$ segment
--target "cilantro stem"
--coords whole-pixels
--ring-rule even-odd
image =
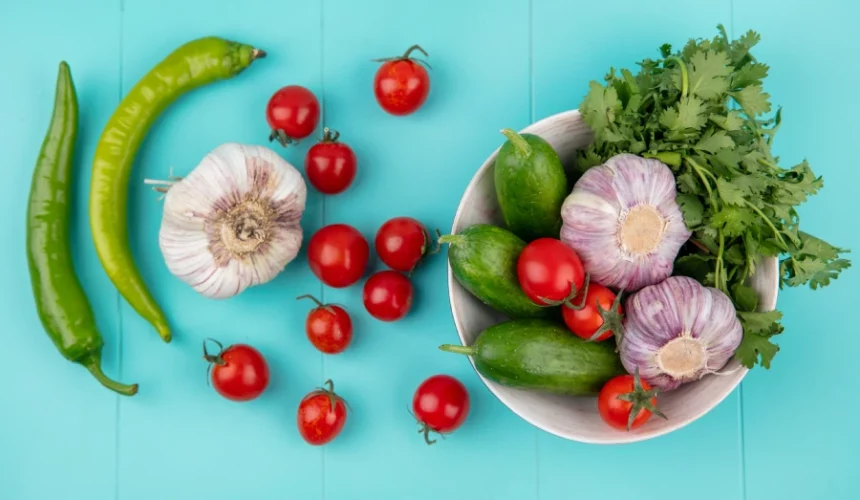
[[[719,244],[716,263],[715,276],[715,286],[728,295],[729,294],[727,289],[726,280],[724,269],[723,255],[725,243],[723,231],[718,229],[718,238]]]
[[[782,245],[786,251],[788,251],[788,247],[784,240],[779,232],[769,219],[760,209],[750,202],[744,199],[745,204],[760,216],[771,229],[777,239]]]
[[[665,59],[664,65],[670,61],[675,62],[678,66],[681,72],[681,97],[683,98],[687,97],[688,93],[689,81],[687,69],[685,62],[681,58],[677,56],[672,56]]]
[[[662,151],[664,152],[652,153],[644,153],[642,157],[656,159],[662,162],[667,165],[675,167],[679,167],[681,164],[681,154],[676,151]]]
[[[704,168],[699,165],[690,157],[685,157],[686,160],[699,177],[706,189],[708,193],[709,199],[715,210],[718,206],[712,190],[707,179],[706,180],[705,174],[711,175],[703,169]]]
[[[763,158],[759,158],[758,161],[760,164],[771,169],[776,173],[780,173],[783,169],[771,162]]]

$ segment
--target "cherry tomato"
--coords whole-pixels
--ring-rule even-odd
[[[520,286],[532,302],[539,305],[557,305],[573,298],[573,292],[582,288],[585,278],[584,268],[576,252],[559,240],[551,238],[540,238],[529,243],[520,254],[517,264],[517,273]]]
[[[212,355],[208,353],[205,340],[203,345],[204,357],[210,363],[209,368],[211,372],[211,382],[217,392],[225,398],[235,401],[248,401],[256,398],[267,388],[269,380],[269,371],[267,363],[261,353],[251,346],[244,344],[236,344],[224,348],[220,342],[212,339],[207,339],[219,346],[219,353]]]
[[[429,76],[420,59],[410,58],[410,54],[416,50],[427,56],[426,52],[418,45],[414,45],[407,50],[403,56],[394,58],[382,59],[383,63],[377,71],[374,80],[374,90],[377,101],[384,110],[390,114],[400,116],[412,113],[422,106],[428,96],[430,89],[430,81]]]
[[[297,415],[297,425],[300,434],[307,443],[318,446],[330,442],[340,434],[347,420],[347,408],[344,400],[334,392],[332,380],[327,380],[325,388],[318,389],[305,396],[299,404]]]
[[[614,377],[605,383],[598,396],[598,410],[601,417],[611,427],[622,430],[631,430],[642,426],[655,414],[665,419],[667,417],[657,409],[656,391],[646,382],[639,379],[638,369],[634,375],[627,374]]]
[[[319,192],[329,195],[339,194],[348,188],[356,175],[357,165],[357,159],[352,149],[347,145],[338,141],[339,134],[326,128],[322,141],[312,146],[307,153],[305,160],[305,170],[309,181]]]
[[[353,227],[346,224],[331,224],[320,229],[312,236],[308,245],[308,255],[309,265],[312,271],[324,284],[336,288],[341,288],[349,286],[357,282],[364,274],[369,256],[369,245],[360,232]]]
[[[307,316],[305,328],[307,336],[311,343],[320,351],[327,354],[336,354],[344,351],[351,342],[353,330],[351,319],[347,312],[339,305],[324,304],[311,295],[302,295],[298,299],[309,298],[315,302],[317,306]]]
[[[318,100],[312,92],[303,86],[291,85],[279,89],[269,100],[266,110],[266,119],[272,131],[270,141],[277,139],[283,146],[308,136],[315,130],[320,118],[320,108]]]
[[[430,377],[421,383],[415,392],[413,398],[413,413],[422,426],[426,444],[434,444],[434,440],[429,439],[430,431],[442,434],[451,433],[461,426],[469,413],[470,405],[470,398],[466,387],[457,379],[448,375],[441,374]]]
[[[413,285],[407,276],[395,271],[388,270],[375,273],[366,282],[363,289],[363,302],[368,312],[376,319],[389,322],[398,320],[405,316],[411,308],[413,297]]]
[[[428,249],[430,237],[424,225],[416,219],[408,217],[395,217],[385,222],[378,231],[375,238],[375,249],[383,263],[394,270],[408,273],[414,270],[426,254],[430,253]]]
[[[619,302],[619,297],[609,289],[602,285],[595,283],[589,283],[583,303],[581,291],[571,302],[576,306],[583,306],[578,310],[566,306],[562,307],[562,313],[563,319],[569,330],[579,337],[587,340],[600,341],[606,340],[613,336],[615,331],[621,329],[621,317],[623,310]]]

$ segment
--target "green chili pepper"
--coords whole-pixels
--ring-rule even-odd
[[[109,379],[101,370],[101,354],[103,340],[96,326],[93,311],[74,269],[71,254],[69,231],[72,190],[72,167],[78,123],[78,106],[75,88],[67,63],[61,61],[56,86],[56,92],[52,119],[41,148],[32,179],[27,215],[27,255],[32,287],[41,323],[56,347],[65,358],[85,366],[102,385],[123,395],[134,395],[137,391],[137,385],[124,385]]]
[[[165,342],[170,342],[171,332],[163,312],[151,295],[136,266],[130,249],[127,225],[127,198],[130,176],[136,154],[142,141],[155,120],[177,98],[187,92],[209,83],[235,76],[257,59],[265,56],[265,52],[250,46],[214,37],[206,37],[189,42],[179,47],[158,64],[136,84],[121,102],[108,122],[97,145],[93,166],[90,199],[90,220],[96,251],[107,274],[126,301],[145,319],[151,323]]]

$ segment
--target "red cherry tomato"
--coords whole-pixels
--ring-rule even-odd
[[[339,305],[324,304],[311,295],[302,295],[298,299],[308,298],[314,301],[317,305],[307,316],[305,328],[307,336],[311,343],[320,351],[327,354],[336,354],[344,351],[351,342],[353,330],[351,319],[347,312]]]
[[[590,283],[583,303],[581,297],[581,292],[571,301],[574,305],[583,307],[578,310],[568,307],[562,307],[562,313],[563,319],[569,330],[579,337],[588,340],[603,341],[608,339],[614,335],[614,330],[621,328],[621,317],[623,310],[620,304],[616,304],[617,296],[609,289],[602,285],[595,283]],[[603,330],[597,338],[591,339],[599,330]],[[613,314],[613,305],[617,306]],[[598,308],[598,304],[602,311]]]
[[[384,110],[390,114],[400,116],[409,114],[420,108],[427,99],[430,89],[430,81],[429,76],[421,61],[410,57],[411,52],[417,50],[427,56],[426,52],[417,44],[408,49],[402,57],[383,59],[384,62],[376,72],[374,83],[374,90],[377,101]]]
[[[334,392],[332,380],[328,380],[325,388],[318,389],[305,396],[299,404],[297,415],[297,424],[300,434],[306,442],[312,445],[323,445],[331,441],[340,434],[347,420],[347,408],[344,400]]]
[[[646,423],[653,414],[666,418],[657,408],[656,391],[646,382],[639,379],[637,370],[635,375],[622,375],[614,377],[605,383],[598,396],[598,410],[601,417],[611,427],[622,430],[630,430],[640,427]]]
[[[326,128],[322,141],[312,146],[307,153],[305,160],[305,170],[309,181],[319,192],[329,195],[339,194],[348,188],[356,175],[357,165],[357,159],[352,149],[347,145],[338,141],[339,134]]]
[[[350,286],[359,280],[364,274],[369,256],[369,245],[360,232],[353,227],[346,224],[331,224],[320,229],[312,236],[308,245],[308,255],[309,265],[313,273],[325,284],[331,287],[340,288]]]
[[[414,393],[413,400],[413,413],[423,428],[426,444],[434,444],[434,440],[429,439],[430,431],[442,434],[451,433],[462,425],[468,415],[470,407],[470,398],[466,387],[457,379],[448,375],[435,375],[422,382]]]
[[[585,274],[583,266],[576,252],[557,239],[549,238],[540,238],[529,243],[523,250],[518,258],[517,267],[518,280],[522,289],[532,302],[539,305],[556,305],[573,298],[572,291],[580,290],[584,284]]]
[[[363,289],[363,302],[368,312],[376,319],[389,322],[398,320],[405,316],[411,308],[413,297],[413,287],[409,278],[396,271],[387,270],[378,272],[370,277],[366,282]]]
[[[280,89],[270,98],[266,110],[266,119],[272,131],[270,141],[277,139],[284,147],[290,143],[308,136],[315,130],[320,118],[320,108],[318,100],[312,92],[303,86],[291,85]]]
[[[375,238],[375,249],[383,263],[392,269],[403,272],[411,272],[428,252],[430,237],[424,225],[416,219],[408,217],[395,217],[385,222],[378,231]]]
[[[223,348],[222,344],[215,340],[207,339],[219,346],[219,352],[213,355],[209,354],[204,340],[204,359],[210,362],[211,382],[217,392],[225,398],[235,401],[248,401],[256,398],[267,388],[269,380],[269,371],[267,363],[261,353],[251,346],[243,344],[236,344]]]

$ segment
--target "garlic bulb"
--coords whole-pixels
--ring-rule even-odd
[[[226,298],[238,294],[248,287],[270,281],[297,255],[302,242],[301,218],[305,208],[307,189],[301,173],[273,151],[261,146],[226,143],[211,151],[186,178],[167,183],[165,202],[158,243],[169,271],[208,298]]]
[[[725,366],[741,342],[743,331],[730,298],[717,289],[703,286],[694,279],[681,276],[672,276],[659,284],[645,287],[628,298],[625,304],[624,334],[619,349],[622,364],[632,374],[637,368],[642,379],[662,390],[671,390],[688,381],[696,380]]]
[[[680,248],[691,236],[676,200],[675,179],[669,168],[657,160],[644,158],[630,154],[621,154],[608,159],[604,164],[587,170],[577,182],[562,206],[563,227],[559,238],[577,252],[592,280],[605,286],[634,291],[642,287],[660,282],[671,274],[674,260]]]

